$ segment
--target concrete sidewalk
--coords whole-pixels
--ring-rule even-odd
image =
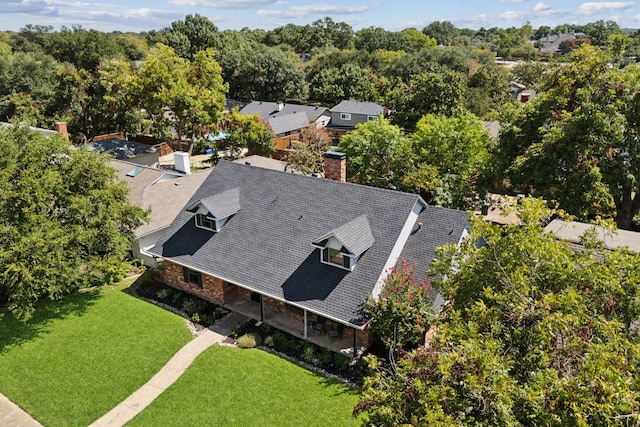
[[[42,427],[42,425],[32,418],[28,413],[24,411],[17,405],[0,393],[0,426],[7,427]]]
[[[203,331],[193,340],[180,349],[159,372],[144,385],[113,409],[93,423],[90,427],[107,427],[122,426],[143,410],[182,375],[199,354],[214,344],[230,341],[228,337],[233,327],[245,320],[245,316],[232,312],[224,317],[220,322]]]

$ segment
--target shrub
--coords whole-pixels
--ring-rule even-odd
[[[313,346],[311,345],[305,345],[303,349],[302,355],[302,359],[307,362],[311,363],[315,359],[315,351]]]
[[[333,364],[336,369],[342,371],[346,371],[349,367],[350,362],[351,364],[351,359],[348,358],[339,354],[335,353],[333,356]]]
[[[323,366],[327,366],[331,364],[332,356],[331,352],[329,350],[320,348],[317,357],[319,361]]]
[[[256,347],[256,340],[254,335],[250,334],[246,334],[237,339],[237,344],[239,348],[252,348]]]
[[[269,347],[273,347],[275,343],[274,344],[274,340],[273,336],[270,335],[266,337],[264,341],[264,344]]]
[[[182,309],[187,315],[191,316],[195,313],[202,311],[206,308],[206,302],[202,300],[193,298],[188,298],[183,301]]]
[[[173,291],[169,288],[162,288],[164,289],[160,289],[156,294],[157,299],[162,301],[163,300],[167,299],[171,296],[172,292]]]
[[[281,332],[277,331],[279,332],[274,333],[273,338],[275,347],[278,349],[284,349],[288,348],[288,340],[286,336]]]

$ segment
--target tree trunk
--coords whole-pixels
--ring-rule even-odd
[[[634,197],[631,189],[625,189],[622,196],[621,200],[617,201],[616,206],[616,223],[619,229],[630,230],[634,216],[638,214],[640,209],[640,198],[637,192]]]

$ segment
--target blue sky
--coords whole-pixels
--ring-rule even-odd
[[[348,23],[356,30],[372,26],[382,27],[392,31],[398,31],[408,27],[422,28],[435,20],[448,20],[458,27],[479,28],[521,26],[528,21],[536,28],[542,25],[554,26],[565,23],[583,24],[601,19],[616,21],[621,27],[640,28],[640,1],[614,1],[592,2],[567,0],[563,1],[511,0],[446,0],[442,1],[406,0],[328,0],[308,1],[286,0],[30,0],[0,0],[0,30],[16,31],[27,24],[50,25],[57,29],[63,26],[81,25],[86,28],[108,31],[116,30],[137,32],[168,27],[172,21],[183,19],[187,14],[198,13],[207,17],[220,29],[262,28],[267,30],[290,23],[304,25],[327,16],[335,20]]]

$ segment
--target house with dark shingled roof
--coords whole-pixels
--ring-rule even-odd
[[[458,244],[466,234],[468,219],[466,212],[429,206],[419,195],[266,169],[244,164],[220,161],[149,253],[164,260],[164,268],[155,271],[156,278],[170,285],[334,351],[349,355],[371,344],[367,323],[361,312],[364,300],[379,295],[389,270],[402,258],[416,264],[423,273],[435,257],[435,248],[444,244]],[[326,161],[345,162],[344,156],[331,156]],[[434,304],[441,305],[443,301],[436,299]],[[339,166],[327,170],[342,170]]]

